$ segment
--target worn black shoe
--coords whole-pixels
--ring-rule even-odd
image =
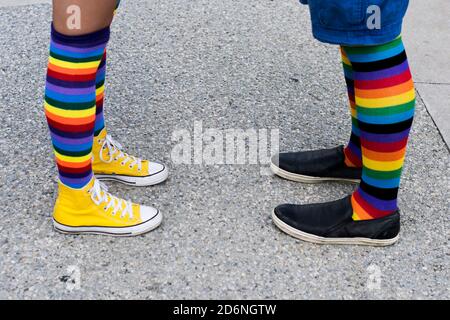
[[[284,204],[275,208],[272,218],[276,226],[286,233],[296,238],[306,241],[321,244],[350,244],[380,246],[386,246],[394,244],[399,239],[400,223],[400,216],[398,211],[391,215],[379,219],[356,221],[352,219],[353,211],[351,203],[351,195],[343,199],[327,203],[304,205],[298,205]]]
[[[359,183],[361,178],[362,169],[349,167],[345,163],[344,147],[340,146],[332,149],[308,151],[285,153],[281,153],[277,156],[272,157],[271,168],[274,173],[279,176],[286,179],[298,182],[311,183],[315,183],[329,181],[341,181]]]

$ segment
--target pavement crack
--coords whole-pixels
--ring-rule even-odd
[[[437,85],[443,85],[450,86],[450,83],[442,82],[435,82],[419,81],[415,81],[416,84],[422,84]]]
[[[450,146],[448,146],[441,131],[435,121],[432,115],[430,114],[429,109],[426,102],[425,101],[422,97],[418,89],[416,87],[416,91],[415,89],[417,95],[420,99],[425,107],[425,109],[428,115],[431,119],[439,134],[446,147],[448,152],[450,153]]]

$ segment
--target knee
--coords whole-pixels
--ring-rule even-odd
[[[71,36],[78,36],[93,33],[108,27],[112,23],[113,15],[113,7],[103,7],[98,4],[96,5],[88,2],[88,5],[80,6],[62,2],[53,7],[53,25],[56,31],[64,35]]]

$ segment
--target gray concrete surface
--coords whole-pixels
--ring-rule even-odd
[[[411,65],[414,75],[415,81],[421,83],[443,83],[450,84],[450,80],[448,76],[450,73],[450,65],[445,63],[448,59],[447,53],[450,49],[450,34],[447,32],[450,27],[450,21],[448,18],[450,15],[450,2],[445,0],[435,0],[427,2],[419,0],[410,0],[410,5],[404,23],[403,33],[405,40]]]
[[[51,3],[51,0],[0,0],[0,7],[4,7],[19,6],[35,4],[47,3]]]
[[[149,189],[135,189],[109,183],[112,193],[161,208],[166,218],[162,228],[145,236],[129,239],[115,239],[91,236],[66,236],[55,233],[51,227],[51,213],[56,193],[56,174],[42,104],[51,6],[46,4],[0,9],[0,111],[0,193],[0,298],[103,299],[136,298],[277,298],[286,299],[319,298],[348,299],[352,298],[397,299],[449,298],[449,214],[450,170],[449,153],[420,96],[400,193],[400,204],[403,214],[402,237],[395,246],[384,248],[318,246],[297,241],[278,231],[271,223],[270,214],[273,207],[282,202],[316,202],[340,198],[351,192],[354,186],[340,184],[304,185],[260,175],[260,167],[250,165],[228,166],[173,165],[169,156],[173,146],[171,136],[174,129],[192,129],[194,120],[203,120],[204,128],[281,128],[282,149],[289,150],[329,147],[346,141],[350,128],[346,97],[337,48],[313,41],[306,10],[293,1],[201,0],[190,1],[156,0],[150,1],[125,1],[115,22],[110,51],[109,83],[107,101],[107,121],[110,132],[129,147],[131,152],[166,161],[172,170],[171,178],[166,184]],[[71,290],[73,278],[79,286]]]
[[[448,31],[450,28],[450,2],[446,0],[423,1],[419,0],[411,0],[409,9],[405,20],[404,29],[404,36],[409,58],[413,72],[416,84],[416,88],[423,99],[430,114],[433,118],[448,146],[450,146],[450,101],[448,98],[450,91],[450,65],[448,57],[448,53],[450,50],[450,35]]]
[[[448,62],[448,53],[450,49],[450,34],[448,31],[450,28],[450,2],[447,0],[434,0],[430,2],[418,0],[410,0],[408,12],[404,22],[403,35],[407,47],[409,60],[412,67],[417,90],[423,99],[426,107],[448,147],[450,147],[450,112],[448,112],[450,105],[448,98],[450,90],[450,65]],[[5,6],[18,6],[39,3],[51,3],[51,0],[0,0],[0,7]]]
[[[416,86],[418,92],[421,98],[426,106],[428,111],[433,119],[448,146],[450,146],[450,84],[436,83],[417,83]]]

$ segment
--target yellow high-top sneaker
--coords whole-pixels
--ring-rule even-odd
[[[113,196],[107,192],[107,187],[94,178],[82,189],[72,189],[59,182],[59,193],[56,202],[53,217],[54,226],[56,230],[63,233],[85,234],[97,234],[119,236],[133,236],[146,233],[158,227],[162,221],[162,215],[157,209],[132,203]]]
[[[168,170],[164,165],[135,157],[128,154],[122,151],[122,146],[117,142],[103,129],[99,135],[94,138],[93,151],[93,170],[96,177],[100,180],[111,180],[120,182],[128,185],[139,186],[148,186],[158,184],[164,181],[168,178]]]

